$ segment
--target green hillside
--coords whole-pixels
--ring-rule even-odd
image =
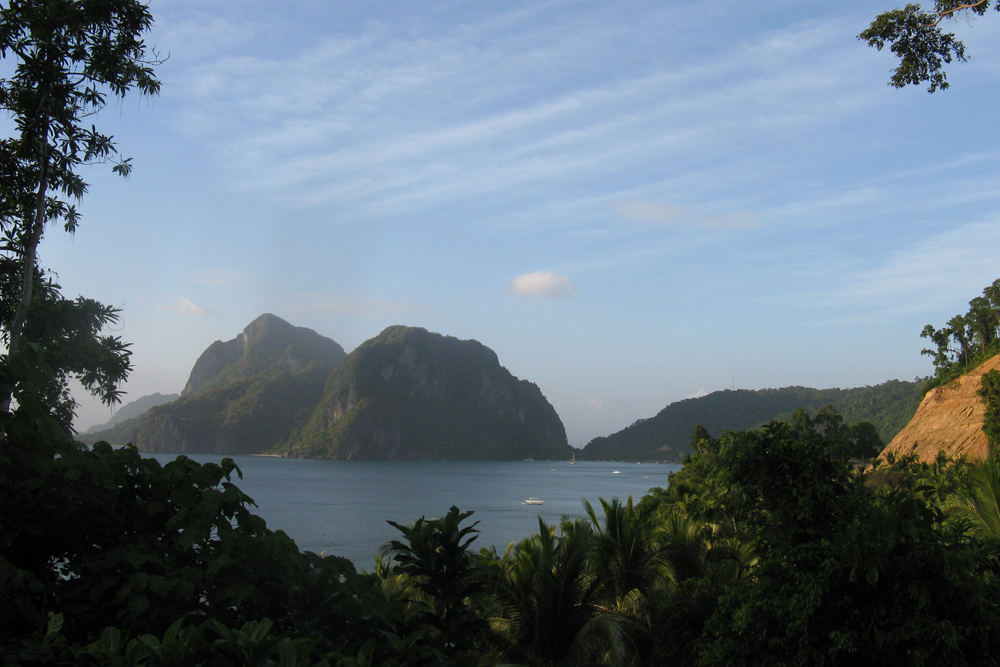
[[[615,434],[594,439],[584,448],[581,458],[588,460],[664,460],[679,461],[690,451],[689,442],[694,428],[701,423],[715,437],[724,431],[749,429],[774,419],[787,420],[795,410],[802,408],[812,414],[830,404],[843,416],[845,423],[867,421],[872,423],[886,443],[902,429],[913,415],[922,397],[922,381],[911,382],[892,380],[879,385],[848,389],[815,389],[803,387],[789,387],[777,389],[719,391],[702,397],[687,399],[670,404],[653,417],[640,420]]]

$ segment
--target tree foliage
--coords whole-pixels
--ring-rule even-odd
[[[987,437],[990,455],[1000,456],[1000,372],[993,370],[981,376],[981,387],[978,394],[983,400],[985,406],[983,430]]]
[[[61,221],[68,232],[76,230],[80,218],[74,204],[88,189],[79,172],[83,165],[113,160],[113,171],[127,177],[132,167],[128,159],[119,159],[112,137],[98,131],[91,118],[112,98],[121,98],[133,89],[147,95],[158,93],[160,84],[153,74],[155,55],[151,58],[141,37],[153,23],[147,6],[136,0],[13,0],[0,9],[0,56],[12,73],[0,81],[0,107],[11,117],[16,132],[0,142],[0,235],[2,241],[4,288],[3,338],[11,357],[19,352],[24,335],[31,342],[45,343],[68,332],[80,342],[86,335],[93,339],[91,360],[82,369],[79,361],[64,369],[77,375],[108,404],[118,400],[117,386],[128,370],[127,349],[111,337],[96,338],[96,330],[115,321],[116,311],[91,301],[62,300],[54,283],[43,284],[43,273],[38,264],[37,248],[47,222]],[[38,300],[34,294],[39,287],[45,294]],[[44,322],[28,324],[36,316]]]
[[[925,390],[941,385],[961,375],[1000,351],[1000,278],[983,290],[983,295],[970,300],[969,311],[964,315],[955,315],[939,330],[929,324],[924,327],[920,337],[930,339],[935,347],[922,349],[922,354],[933,357],[935,369],[935,377],[925,385]]]
[[[965,45],[952,33],[946,32],[943,26],[963,16],[976,17],[984,15],[990,6],[990,0],[935,0],[933,8],[928,11],[913,3],[878,15],[869,27],[859,35],[859,39],[880,50],[887,46],[899,59],[899,65],[894,69],[888,84],[899,89],[908,85],[928,84],[928,92],[947,89],[949,85],[944,67],[955,60],[965,62]],[[1000,10],[1000,4],[994,4],[994,8]]]

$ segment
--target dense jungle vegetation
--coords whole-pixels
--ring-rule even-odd
[[[540,528],[502,553],[475,549],[475,517],[454,507],[441,518],[397,527],[401,532],[372,573],[360,572],[346,559],[300,551],[286,534],[269,530],[232,479],[240,473],[231,460],[203,466],[183,457],[163,466],[132,448],[80,447],[40,405],[27,400],[2,422],[6,434],[0,456],[0,663],[70,665],[657,665],[837,665],[841,664],[980,665],[1000,663],[1000,515],[996,504],[1000,467],[993,458],[985,463],[892,461],[860,474],[842,455],[847,444],[808,419],[725,433],[716,439],[698,428],[692,443],[695,452],[668,484],[637,501],[612,499],[585,508],[588,518]]]

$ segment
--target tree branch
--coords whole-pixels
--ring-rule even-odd
[[[962,4],[948,10],[937,12],[939,18],[935,22],[928,24],[918,26],[921,28],[929,28],[934,27],[941,23],[946,18],[957,12],[967,9],[972,9],[988,2],[990,0],[978,0],[980,1],[969,4]]]

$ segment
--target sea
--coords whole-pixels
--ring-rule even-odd
[[[231,456],[242,473],[242,479],[232,479],[257,504],[253,511],[264,519],[270,529],[284,531],[304,550],[349,558],[357,568],[371,571],[381,547],[401,534],[386,521],[407,525],[419,517],[434,518],[444,516],[452,505],[473,513],[467,522],[477,522],[478,537],[471,548],[495,547],[501,554],[508,545],[539,531],[538,517],[551,526],[564,517],[584,518],[583,499],[590,500],[601,517],[599,498],[639,499],[654,487],[667,488],[669,473],[681,469],[677,464],[606,462],[532,461],[511,462],[357,461],[282,458],[262,456]],[[188,457],[199,462],[219,462],[223,455],[192,454]],[[146,454],[164,463],[177,457],[173,454]],[[544,501],[542,505],[523,505],[529,497]]]

